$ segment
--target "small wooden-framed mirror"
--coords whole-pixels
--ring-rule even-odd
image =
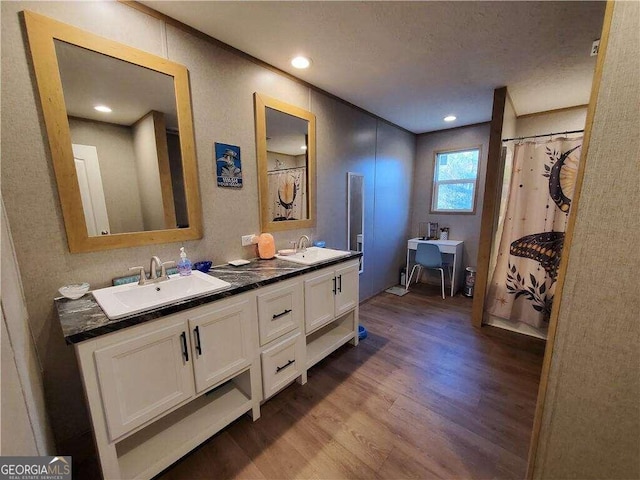
[[[308,111],[255,92],[255,111],[256,141],[259,183],[261,224],[262,231],[269,232],[311,227],[315,225],[316,208],[315,201],[315,160],[316,156],[315,127],[315,116]]]
[[[352,251],[364,252],[364,175],[348,171],[347,176],[347,237],[348,249]],[[360,258],[359,273],[363,273],[363,266],[364,254]]]
[[[143,51],[106,39],[32,12],[23,11],[67,235],[69,250],[74,253],[181,241],[202,238],[202,223],[187,67]]]

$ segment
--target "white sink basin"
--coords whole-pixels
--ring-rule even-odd
[[[277,258],[305,265],[313,265],[325,261],[349,255],[352,252],[316,247],[310,247],[303,251],[290,255],[276,255]]]
[[[107,316],[111,319],[117,319],[134,314],[139,313],[176,302],[215,292],[229,287],[230,283],[195,270],[188,276],[171,275],[170,280],[141,286],[136,283],[115,286],[96,290],[92,292],[96,300]]]

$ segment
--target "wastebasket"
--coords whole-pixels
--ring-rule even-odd
[[[467,267],[465,273],[465,283],[463,291],[463,295],[469,297],[473,297],[474,293],[474,289],[476,276],[476,269],[473,267]]]
[[[400,271],[400,284],[401,286],[405,286],[406,284],[406,267],[402,267]]]

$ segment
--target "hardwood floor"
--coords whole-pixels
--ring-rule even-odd
[[[410,294],[400,298],[383,292],[360,307],[360,320],[370,333],[357,348],[346,345],[310,370],[308,383],[303,386],[295,383],[263,405],[261,418],[256,422],[244,416],[159,476],[161,480],[244,478],[266,479],[411,478],[523,478],[544,349],[543,341],[488,327],[476,331],[470,324],[471,300],[461,296],[442,300],[434,286],[416,285]]]

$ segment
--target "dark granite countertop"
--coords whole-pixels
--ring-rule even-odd
[[[79,299],[73,300],[62,297],[54,300],[65,339],[68,344],[74,344],[131,326],[139,324],[251,290],[360,257],[362,253],[353,252],[349,255],[310,266],[307,266],[279,259],[262,260],[256,259],[245,265],[236,267],[227,264],[211,267],[209,274],[232,284],[227,289],[176,303],[145,312],[110,321],[92,295],[89,293]]]

